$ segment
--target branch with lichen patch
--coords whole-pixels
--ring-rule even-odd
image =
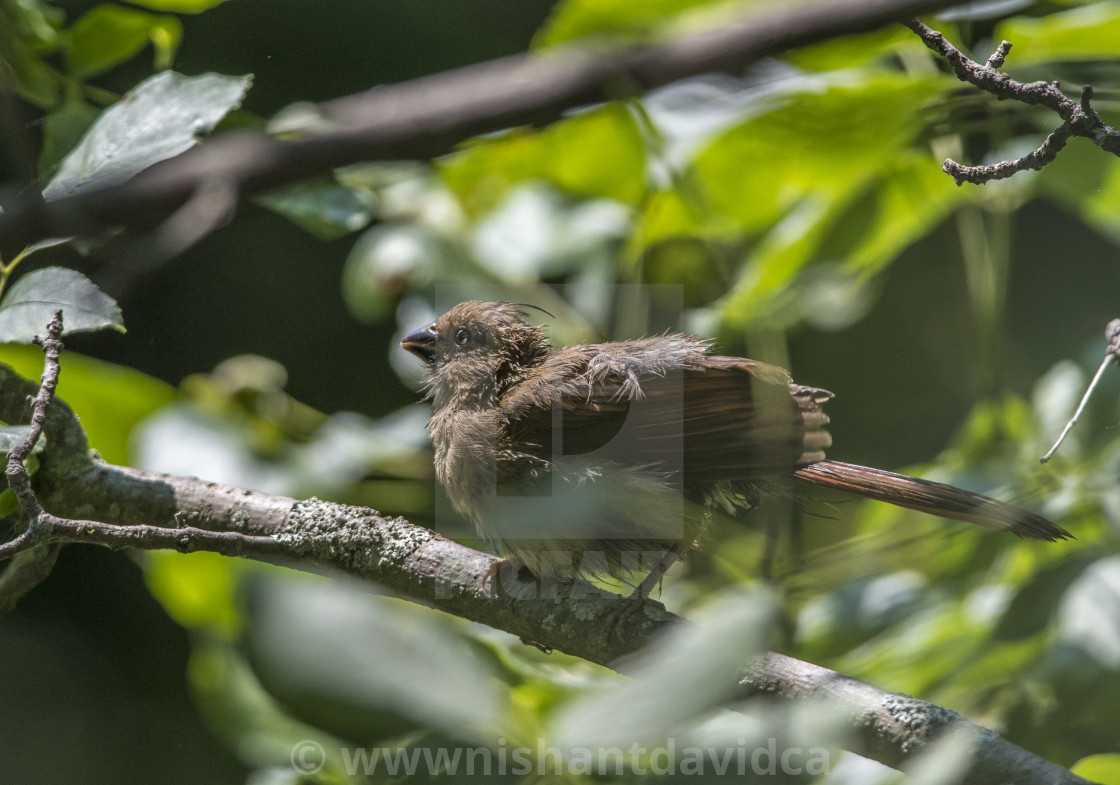
[[[960,80],[973,85],[1003,100],[1013,100],[1032,105],[1039,105],[1054,111],[1063,121],[1034,151],[1020,158],[988,165],[966,166],[950,159],[943,161],[942,169],[960,185],[966,182],[977,184],[1010,177],[1020,171],[1041,169],[1054,160],[1070,138],[1075,136],[1089,139],[1107,152],[1120,156],[1120,131],[1105,123],[1091,106],[1092,86],[1084,86],[1079,102],[1067,97],[1057,84],[1040,81],[1028,83],[1017,82],[997,69],[1003,65],[1012,44],[1004,40],[984,65],[973,61],[949,43],[941,33],[933,30],[916,18],[908,21],[907,25],[928,47],[946,60]]]
[[[681,620],[655,602],[620,620],[611,612],[619,599],[586,593],[575,581],[551,586],[500,579],[485,585],[496,559],[399,518],[387,519],[373,510],[308,499],[301,501],[224,486],[193,478],[175,477],[105,464],[89,457],[80,427],[66,405],[52,399],[59,372],[61,318],[57,315],[43,343],[46,359],[42,385],[34,396],[29,436],[10,451],[7,474],[31,523],[21,535],[0,546],[0,558],[29,554],[43,543],[90,542],[117,548],[196,550],[286,562],[296,567],[333,569],[379,583],[404,597],[609,667],[620,668],[623,656],[644,646],[657,632]],[[953,736],[967,744],[971,754],[961,781],[978,785],[1007,781],[1085,785],[1086,781],[942,707],[877,688],[834,671],[771,652],[747,664],[738,681],[737,697],[765,695],[792,701],[825,701],[845,708],[855,732],[849,749],[890,766],[903,768],[940,740]],[[0,419],[14,419],[26,400],[31,384],[0,365]],[[63,514],[79,511],[105,520],[70,520],[44,511],[22,462],[45,431],[50,445],[42,454],[35,482],[48,505]]]

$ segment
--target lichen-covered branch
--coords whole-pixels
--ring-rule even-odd
[[[613,667],[666,626],[683,621],[656,603],[643,604],[640,612],[619,617],[611,612],[621,599],[603,595],[578,582],[544,584],[500,571],[486,583],[496,559],[399,518],[386,518],[375,511],[312,499],[298,501],[189,478],[167,476],[109,465],[89,456],[76,419],[63,402],[51,400],[58,374],[57,331],[45,341],[48,369],[41,389],[0,365],[0,420],[16,421],[30,392],[34,393],[33,416],[35,435],[10,452],[8,478],[26,486],[19,499],[32,526],[0,548],[0,558],[14,555],[16,561],[38,554],[17,578],[21,592],[28,588],[26,578],[42,579],[49,570],[50,551],[65,542],[91,542],[111,547],[168,548],[184,551],[202,550],[289,563],[293,567],[334,570],[376,582],[410,599],[514,634],[528,641]],[[1008,773],[1016,783],[1057,783],[1075,785],[1083,780],[943,708],[906,696],[886,692],[841,674],[773,652],[747,665],[739,683],[741,696],[763,694],[794,701],[827,701],[845,708],[857,733],[852,750],[895,767],[902,767],[946,735],[964,735],[974,752],[965,781],[985,785]],[[52,442],[43,452],[33,490],[21,463],[42,431]],[[0,575],[1,596],[12,567]],[[15,599],[0,596],[0,609]],[[47,500],[48,513],[38,501],[40,494]]]
[[[895,768],[903,767],[936,742],[953,736],[969,754],[957,781],[974,785],[1002,785],[1009,782],[1018,785],[1083,785],[1086,780],[1007,741],[991,730],[974,724],[956,712],[906,695],[884,691],[838,672],[776,653],[769,653],[759,658],[748,667],[741,678],[740,687],[746,695],[766,694],[793,701],[821,701],[841,707],[849,716],[858,736],[851,745],[853,751]]]
[[[968,182],[979,184],[1010,177],[1020,171],[1041,169],[1054,159],[1072,136],[1088,138],[1107,152],[1120,156],[1120,132],[1105,123],[1091,106],[1092,86],[1084,86],[1079,102],[1069,98],[1060,90],[1059,84],[1039,81],[1028,83],[1017,82],[998,70],[1003,64],[1012,45],[1008,40],[1001,43],[984,65],[973,61],[949,43],[941,33],[933,30],[916,18],[908,21],[907,26],[920,37],[926,46],[946,60],[960,79],[1004,100],[1013,100],[1032,105],[1041,105],[1055,112],[1063,122],[1032,152],[1018,159],[986,165],[967,166],[947,158],[942,165],[943,171],[951,175],[958,185]]]

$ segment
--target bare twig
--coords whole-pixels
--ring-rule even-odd
[[[1040,460],[1040,463],[1046,463],[1051,459],[1081,415],[1089,399],[1110,363],[1120,362],[1120,319],[1113,319],[1106,327],[1105,335],[1108,343],[1103,361],[1096,372],[1073,415],[1064,428],[1054,444]]]
[[[16,496],[21,508],[30,520],[28,528],[17,540],[33,540],[36,535],[37,521],[43,510],[31,488],[30,477],[23,463],[30,455],[43,431],[60,372],[59,356],[63,347],[61,339],[62,324],[62,310],[57,310],[47,328],[47,338],[34,337],[33,342],[42,346],[45,359],[40,388],[32,401],[32,414],[28,433],[25,438],[11,448],[8,453],[6,472],[9,484]]]
[[[272,537],[257,537],[236,531],[214,531],[189,527],[168,528],[148,525],[120,526],[92,520],[77,520],[58,517],[45,511],[32,488],[31,477],[24,464],[44,430],[60,374],[61,335],[63,326],[62,310],[58,310],[49,324],[46,338],[35,337],[34,342],[42,346],[45,359],[40,388],[32,401],[32,414],[28,434],[8,451],[6,477],[27,520],[27,528],[15,538],[0,545],[0,560],[9,558],[42,545],[62,541],[95,543],[109,547],[171,548],[185,552],[204,550],[235,556],[247,555],[266,556],[281,555],[286,549]]]
[[[13,197],[0,215],[0,249],[23,247],[43,237],[83,234],[105,226],[149,225],[174,211],[205,183],[223,177],[241,198],[330,172],[337,167],[370,160],[430,159],[448,153],[467,138],[521,125],[540,126],[559,120],[566,111],[604,101],[625,98],[698,74],[716,72],[737,74],[760,59],[814,43],[875,28],[953,5],[956,0],[833,0],[770,8],[732,24],[659,45],[609,51],[575,48],[554,51],[543,57],[519,55],[372,90],[319,105],[310,110],[328,130],[307,138],[284,141],[261,133],[239,132],[221,135],[171,160],[155,165],[126,183],[49,202],[40,211],[31,201]]]
[[[1120,156],[1120,132],[1103,122],[1090,105],[1092,94],[1091,86],[1084,87],[1079,102],[1064,96],[1057,83],[1042,82],[1020,83],[999,71],[1012,45],[1006,41],[1002,41],[984,66],[970,59],[949,43],[941,33],[933,30],[916,18],[905,23],[930,49],[945,58],[960,80],[980,88],[1002,100],[1014,100],[1032,105],[1041,105],[1054,111],[1063,121],[1035,150],[1021,158],[989,165],[966,166],[947,158],[942,165],[943,171],[951,175],[958,185],[968,182],[979,184],[1010,177],[1017,172],[1031,169],[1039,170],[1052,161],[1072,136],[1088,138],[1107,152]]]

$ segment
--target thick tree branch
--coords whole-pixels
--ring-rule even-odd
[[[919,36],[928,48],[945,58],[960,80],[976,86],[1002,100],[1013,100],[1032,105],[1041,105],[1054,111],[1063,121],[1034,151],[1018,159],[988,165],[966,166],[947,158],[942,165],[943,171],[953,176],[958,185],[968,182],[979,184],[1010,177],[1020,171],[1041,169],[1053,160],[1072,136],[1086,137],[1107,152],[1120,156],[1120,132],[1105,123],[1091,106],[1092,86],[1084,86],[1079,102],[1063,95],[1057,83],[1038,82],[1026,83],[1017,82],[998,70],[1003,64],[1012,45],[1009,41],[1002,41],[984,66],[970,59],[949,43],[941,33],[933,30],[916,18],[908,21],[907,26]]]
[[[1085,783],[1084,779],[1009,742],[994,732],[969,721],[956,712],[906,695],[887,692],[837,672],[776,653],[770,653],[757,659],[748,669],[739,685],[750,694],[771,694],[789,700],[817,700],[841,705],[848,711],[859,736],[853,751],[895,768],[902,767],[935,742],[950,736],[961,738],[971,751],[971,759],[957,781],[977,785]]]
[[[8,474],[28,515],[39,523],[0,548],[0,555],[24,556],[62,542],[93,542],[115,548],[198,550],[291,562],[292,566],[328,568],[374,581],[410,599],[609,667],[625,667],[623,656],[644,646],[659,630],[682,620],[653,602],[619,622],[610,612],[619,600],[603,598],[578,584],[520,584],[514,575],[483,584],[496,558],[461,545],[399,518],[388,519],[371,509],[267,495],[189,478],[167,476],[108,465],[89,456],[76,419],[61,401],[51,401],[58,374],[59,322],[44,342],[47,358],[44,383],[33,399],[33,436],[10,452]],[[964,781],[981,785],[1011,781],[1025,785],[1087,782],[943,708],[903,695],[887,692],[830,670],[772,652],[747,665],[738,685],[742,698],[763,694],[791,701],[826,701],[846,707],[858,735],[852,750],[894,767],[901,767],[947,735],[964,736],[974,753]],[[34,385],[0,365],[0,420],[17,420]],[[21,464],[42,431],[51,446],[41,454],[36,484],[55,514],[42,509]],[[64,454],[65,447],[82,449],[80,454]],[[81,516],[87,520],[73,520],[57,516]]]
[[[514,56],[372,90],[319,105],[308,110],[326,130],[306,139],[282,140],[260,133],[237,132],[220,135],[176,158],[157,164],[124,184],[51,202],[20,197],[8,200],[0,217],[0,249],[20,248],[44,237],[92,233],[111,225],[149,225],[168,216],[207,183],[222,181],[241,198],[328,172],[337,167],[370,160],[430,159],[448,153],[467,138],[520,125],[540,126],[556,121],[568,110],[598,102],[634,96],[677,80],[708,72],[738,73],[760,59],[833,38],[866,31],[955,4],[952,0],[835,0],[785,7],[751,15],[739,23],[663,44],[612,52],[568,47],[542,56]]]

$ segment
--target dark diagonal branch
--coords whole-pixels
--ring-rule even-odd
[[[373,160],[430,159],[450,152],[470,137],[518,126],[541,126],[555,121],[572,108],[633,96],[680,79],[711,72],[738,74],[751,63],[800,47],[846,35],[864,32],[920,14],[951,6],[955,0],[833,0],[829,2],[809,2],[753,14],[739,22],[660,45],[611,51],[570,48],[538,56],[514,56],[392,85],[324,103],[308,111],[325,130],[307,139],[282,140],[260,133],[240,132],[220,135],[178,157],[154,166],[122,185],[86,192],[45,204],[41,200],[11,198],[0,215],[0,249],[22,247],[44,237],[90,233],[107,226],[149,225],[166,217],[207,183],[222,180],[242,198],[318,175],[344,165]]]
[[[1040,105],[1054,111],[1063,121],[1033,152],[1020,158],[988,165],[966,166],[947,158],[941,166],[960,185],[966,182],[977,184],[1010,177],[1020,171],[1041,169],[1054,160],[1070,138],[1075,136],[1087,138],[1107,152],[1120,156],[1120,132],[1103,122],[1091,105],[1092,86],[1084,86],[1079,102],[1064,96],[1058,84],[1039,81],[1028,83],[1017,82],[998,70],[1003,65],[1012,44],[1004,40],[984,65],[973,61],[949,43],[941,33],[933,30],[916,18],[908,21],[907,26],[919,36],[928,48],[945,58],[960,80],[973,85],[1003,100],[1013,100],[1032,105]]]
[[[43,343],[47,366],[39,390],[0,364],[0,419],[17,420],[30,393],[34,394],[31,434],[10,451],[7,474],[31,523],[24,533],[0,547],[0,557],[24,556],[45,543],[91,542],[115,548],[200,550],[286,562],[297,567],[334,570],[376,582],[406,598],[609,667],[618,667],[624,656],[644,646],[656,633],[681,620],[654,602],[619,621],[611,598],[583,594],[579,584],[520,584],[514,575],[483,584],[496,559],[399,518],[389,519],[370,509],[263,494],[189,478],[156,474],[102,463],[90,457],[78,421],[62,402],[52,400],[59,369],[61,319],[57,316]],[[962,782],[1081,785],[1086,782],[949,710],[907,696],[886,692],[836,672],[772,652],[746,665],[738,683],[739,697],[766,695],[792,701],[825,701],[845,708],[856,731],[851,750],[894,767],[904,767],[936,742],[952,735],[966,742],[972,755]],[[33,489],[22,463],[42,433],[48,438]]]

